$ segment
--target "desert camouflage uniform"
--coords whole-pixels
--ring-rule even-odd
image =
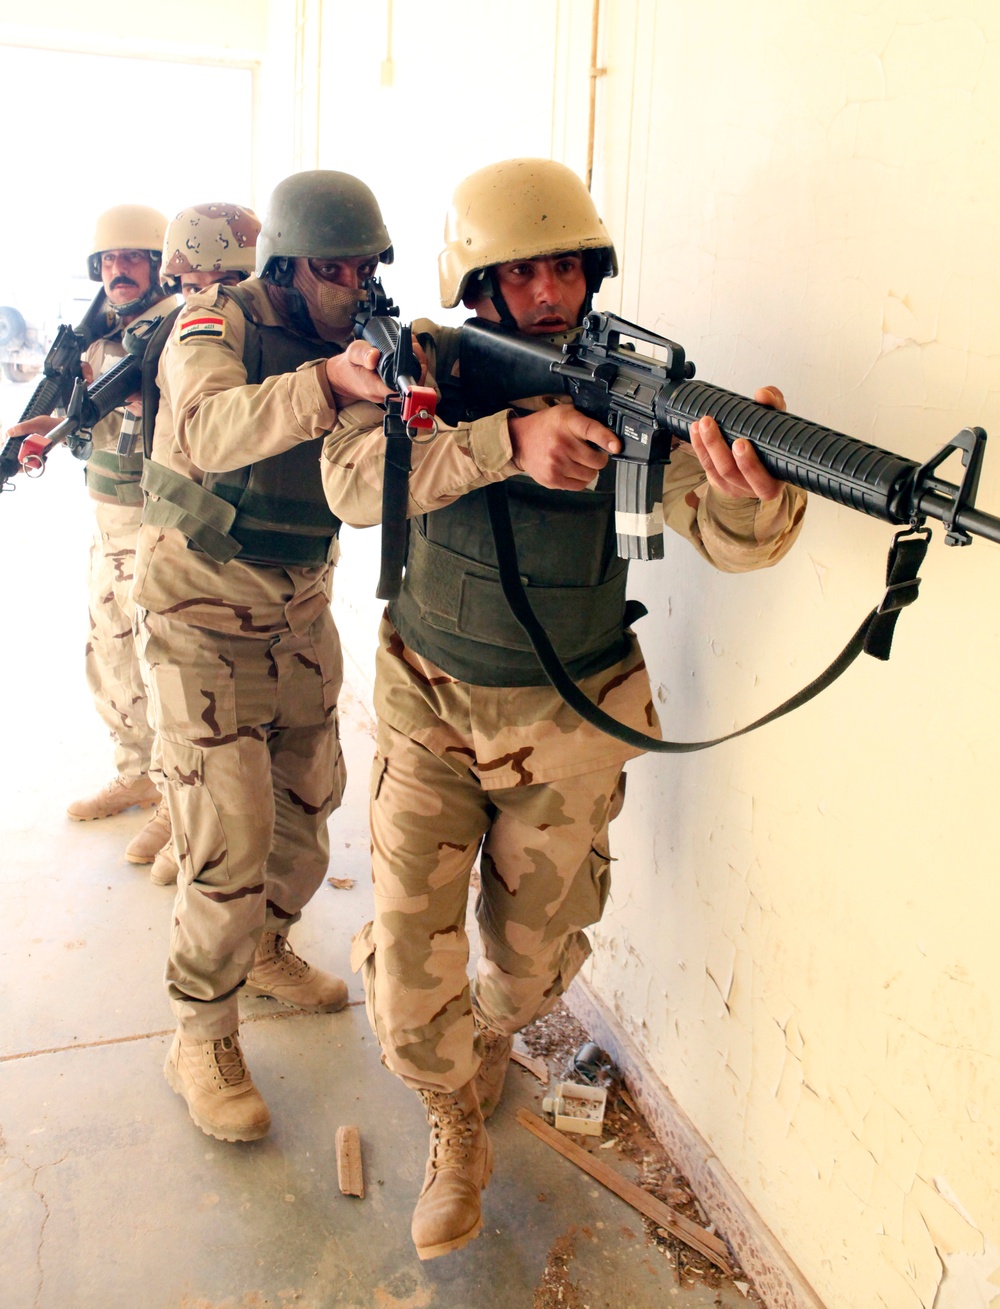
[[[584,928],[601,917],[610,886],[608,824],[622,803],[624,763],[639,752],[582,721],[549,685],[498,687],[460,681],[407,646],[386,616],[377,653],[375,700],[380,730],[370,786],[375,917],[354,940],[351,966],[363,969],[369,1013],[388,1067],[414,1089],[456,1091],[478,1071],[473,1006],[490,1029],[511,1034],[551,1007],[591,952]],[[686,446],[677,449],[665,476],[664,520],[719,569],[737,572],[777,562],[797,535],[806,497],[790,487],[772,504],[724,498],[709,487],[695,455]],[[505,414],[445,430],[429,444],[414,445],[409,514],[428,513],[487,483],[515,476]],[[324,445],[324,482],[330,504],[343,520],[358,526],[379,521],[384,444],[371,407],[357,404],[344,412],[336,437]],[[656,736],[659,730],[642,653],[629,632],[626,653],[617,663],[578,682],[589,697],[618,720]],[[475,904],[483,950],[471,989],[467,978],[468,944],[464,926],[470,874],[481,841],[481,889]],[[433,341],[422,337],[434,367]]]
[[[99,715],[110,731],[115,747],[115,764],[119,775],[133,781],[149,772],[154,735],[149,719],[146,690],[133,635],[133,605],[131,593],[142,504],[139,476],[142,459],[141,431],[134,454],[119,471],[116,455],[124,411],[119,409],[106,416],[93,430],[94,455],[87,465],[87,482],[96,518],[88,569],[89,635],[85,650],[86,679]],[[93,369],[95,379],[114,366],[125,354],[120,327],[91,344],[83,358]],[[169,313],[173,300],[159,302],[138,315],[136,321]]]
[[[285,936],[321,883],[330,857],[326,821],[339,804],[346,777],[335,707],[342,679],[342,651],[329,609],[334,558],[315,568],[244,563],[237,557],[222,565],[189,545],[179,529],[142,523],[134,589],[138,627],[149,668],[153,714],[161,738],[162,774],[181,866],[166,980],[173,1006],[183,1033],[202,1040],[222,1038],[238,1028],[236,992],[251,966],[256,942],[264,930]],[[335,426],[336,412],[322,360],[249,386],[243,360],[245,316],[217,287],[188,300],[164,349],[157,378],[161,393],[153,450],[154,461],[200,484],[204,468],[235,469],[323,436]],[[239,288],[252,302],[254,319],[266,325],[284,326],[260,283],[251,279]],[[224,335],[180,340],[186,324],[207,312],[224,320]]]

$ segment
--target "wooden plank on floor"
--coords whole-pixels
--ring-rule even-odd
[[[359,1130],[357,1126],[340,1126],[336,1133],[336,1149],[338,1181],[342,1194],[364,1198],[364,1187]]]
[[[727,1275],[732,1276],[727,1247],[722,1240],[669,1207],[620,1175],[604,1161],[593,1156],[531,1112],[523,1108],[517,1111],[517,1119],[520,1124],[677,1239],[701,1253]]]

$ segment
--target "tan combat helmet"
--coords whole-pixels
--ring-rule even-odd
[[[377,255],[381,263],[392,263],[392,245],[375,196],[363,182],[349,174],[327,170],[313,170],[292,175],[280,182],[271,195],[257,244],[257,275],[263,279],[284,286],[291,285],[294,258],[332,259],[347,256]]]
[[[472,277],[480,280],[482,294],[493,295],[489,269],[501,263],[579,251],[585,254],[589,298],[599,287],[604,277],[617,275],[618,269],[613,243],[582,180],[565,165],[548,159],[524,158],[495,163],[470,175],[457,186],[445,223],[445,245],[439,256],[439,275],[442,306],[455,307],[466,294]]]
[[[101,256],[104,251],[119,249],[147,250],[150,254],[154,286],[162,253],[167,222],[166,216],[151,207],[139,205],[117,205],[101,213],[96,220],[95,231],[87,263],[89,278],[94,281],[102,281]]]
[[[177,214],[167,227],[163,247],[163,261],[160,272],[160,283],[170,293],[179,292],[181,275],[194,272],[236,273],[244,278],[254,274],[257,236],[262,226],[253,211],[243,206],[221,202],[188,207]]]

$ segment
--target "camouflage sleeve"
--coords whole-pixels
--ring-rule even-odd
[[[451,503],[469,491],[519,473],[514,465],[507,422],[508,411],[453,427],[440,424],[433,438],[412,444],[407,516],[420,515]],[[373,404],[359,403],[342,410],[336,426],[325,442],[321,463],[324,488],[330,508],[345,522],[358,528],[380,522],[385,446],[382,428],[383,410]],[[427,358],[427,383],[435,385],[436,348],[433,332],[419,329],[434,326],[421,319],[413,325]]]
[[[266,378],[261,384],[248,384],[243,359],[245,320],[239,308],[213,288],[190,299],[178,318],[162,355],[160,375],[169,394],[176,439],[183,453],[200,469],[224,471],[244,466],[248,461],[248,433],[252,435],[252,459],[259,459],[279,454],[301,442],[326,436],[337,422],[337,412],[322,360],[302,365],[297,371]]]
[[[800,532],[807,498],[805,492],[786,484],[781,495],[771,502],[728,497],[710,487],[700,463],[689,446],[683,445],[675,449],[665,472],[663,510],[665,524],[688,539],[706,560],[724,572],[741,572],[767,567],[777,563],[789,550]]]
[[[506,412],[452,428],[442,425],[428,442],[412,444],[407,515],[414,516],[442,508],[469,491],[519,472],[512,462]],[[341,411],[334,431],[325,439],[322,460],[322,477],[327,500],[334,513],[350,526],[368,526],[380,522],[385,445],[382,427],[383,411],[376,406],[360,402]]]

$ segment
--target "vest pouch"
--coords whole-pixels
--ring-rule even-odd
[[[88,490],[97,495],[118,500],[119,504],[137,506],[144,502],[140,482],[144,461],[142,452],[131,455],[120,455],[115,451],[98,450],[91,453],[86,465],[85,477]]]

